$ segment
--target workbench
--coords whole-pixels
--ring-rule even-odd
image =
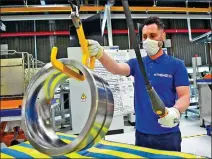
[[[132,145],[118,143],[101,140],[102,141],[91,148],[86,150],[83,150],[77,153],[73,153],[67,154],[63,156],[50,157],[46,155],[39,152],[32,147],[29,142],[24,142],[18,145],[13,146],[6,148],[1,149],[1,158],[54,158],[204,158],[202,157],[186,153],[174,152],[157,150],[141,147],[139,147]],[[65,142],[69,143],[69,142],[74,140],[76,136],[68,134],[58,133],[57,133],[60,138]]]

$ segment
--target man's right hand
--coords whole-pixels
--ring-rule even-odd
[[[96,59],[100,59],[103,55],[103,50],[104,50],[102,46],[96,41],[88,39],[87,42],[88,40],[88,47],[90,54],[91,57],[95,57]]]
[[[118,63],[108,55],[106,51],[105,53],[103,47],[96,41],[88,39],[87,38],[88,44],[88,48],[90,53],[90,57],[94,57],[100,61],[102,65],[106,68],[106,70],[112,73],[112,74],[128,76],[130,73],[130,68],[128,64],[126,63]],[[102,53],[104,52],[104,54]]]

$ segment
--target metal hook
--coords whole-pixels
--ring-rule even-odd
[[[53,47],[52,49],[51,56],[51,62],[54,67],[68,76],[77,80],[84,81],[85,79],[84,75],[82,74],[78,71],[78,73],[67,67],[61,62],[56,59],[57,54],[58,50],[58,48],[57,47]]]
[[[23,0],[25,6],[28,7],[27,0]]]
[[[88,43],[85,37],[84,31],[83,28],[79,15],[79,11],[78,6],[73,4],[73,0],[70,0],[71,7],[73,7],[71,14],[71,17],[74,25],[76,29],[80,45],[81,45],[82,53],[83,53],[82,62],[83,64],[93,70],[94,70],[95,64],[95,57],[91,57],[90,59],[90,53],[88,49]]]
[[[154,5],[152,6],[156,7],[157,5],[157,0],[154,0]]]
[[[77,11],[74,9],[79,9],[80,7],[80,3],[76,0],[68,0],[68,2],[69,2],[72,9],[72,11]]]

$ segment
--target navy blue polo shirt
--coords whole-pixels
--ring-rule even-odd
[[[148,56],[144,57],[143,60],[148,77],[150,82],[166,106],[167,107],[173,107],[177,99],[176,87],[181,86],[189,86],[189,82],[187,70],[183,62],[180,60],[166,54],[164,54],[157,59],[153,60]],[[173,128],[162,128],[158,122],[159,117],[153,111],[148,94],[146,90],[144,80],[140,70],[139,65],[136,58],[133,59],[130,59],[127,63],[130,67],[130,75],[134,77],[135,112],[136,116],[136,127],[137,131],[144,133],[151,134],[162,134],[174,132],[179,132],[179,125]]]

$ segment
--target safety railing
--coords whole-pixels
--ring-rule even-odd
[[[1,54],[0,55],[1,59],[9,59],[22,58],[22,71],[24,74],[24,80],[23,78],[24,86],[24,92],[22,93],[25,93],[25,91],[31,79],[39,70],[41,68],[46,64],[34,58],[33,55],[27,52],[19,52],[15,50],[0,50]]]

